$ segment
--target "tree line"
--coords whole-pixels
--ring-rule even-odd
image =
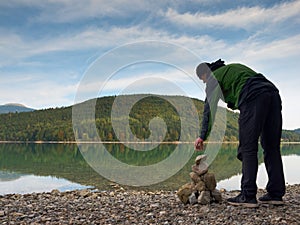
[[[175,107],[165,99],[158,96],[138,96],[140,100],[133,105],[127,118],[116,118],[129,123],[130,130],[125,130],[117,134],[115,132],[112,125],[111,115],[112,109],[116,96],[109,96],[96,99],[95,112],[95,118],[92,120],[83,120],[79,127],[73,127],[72,122],[72,107],[51,108],[29,112],[21,112],[2,114],[0,116],[0,141],[75,141],[75,134],[79,139],[88,140],[96,140],[98,135],[102,141],[118,141],[118,138],[129,140],[133,140],[133,136],[141,140],[147,140],[151,134],[151,130],[155,133],[154,127],[149,127],[150,121],[154,118],[160,118],[166,123],[166,134],[159,137],[161,141],[179,141],[181,133],[181,119]],[[204,103],[200,100],[179,96],[173,96],[172,98],[176,99],[178,103],[177,107],[183,107],[188,116],[185,119],[192,131],[201,126],[191,119],[195,117],[195,112],[191,109],[186,108],[185,101],[192,100],[197,111],[199,123],[202,121],[202,114]],[[225,134],[224,141],[238,141],[238,114],[227,110],[227,126]],[[290,141],[300,141],[300,134],[292,131],[283,131],[282,136],[283,140]],[[137,95],[129,95],[127,96],[121,96],[121,100],[118,100],[124,108],[128,107],[129,98],[137,97]],[[96,125],[96,134],[91,133],[91,127]],[[82,103],[88,105],[89,101]],[[196,137],[190,137],[192,141]],[[185,132],[189,133],[189,129]]]

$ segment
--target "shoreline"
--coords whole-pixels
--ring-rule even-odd
[[[287,192],[283,199],[285,203],[283,206],[261,205],[257,208],[246,208],[238,206],[231,206],[224,201],[220,203],[213,203],[206,205],[197,204],[193,205],[181,203],[176,194],[176,191],[146,191],[126,190],[122,187],[118,185],[112,185],[112,190],[101,191],[92,189],[86,189],[74,191],[62,192],[55,190],[51,192],[24,194],[11,194],[0,196],[0,224],[111,224],[213,224],[287,224],[296,225],[300,220],[300,184],[287,185]],[[223,200],[238,194],[236,191],[222,191]],[[258,197],[264,194],[265,190],[259,188],[257,196]]]
[[[190,142],[186,141],[186,142],[181,141],[165,142],[149,142],[145,141],[137,142],[126,141],[128,142],[112,141],[65,141],[1,141],[0,139],[0,144],[124,144],[122,143],[129,144],[194,144],[194,142]],[[240,142],[236,141],[231,141],[217,142],[213,142],[205,141],[204,143],[209,144],[207,143],[218,144],[237,144]],[[281,144],[300,144],[300,142],[290,142],[282,141]]]

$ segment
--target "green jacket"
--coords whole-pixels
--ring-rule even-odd
[[[264,77],[260,74],[254,71],[250,68],[244,65],[240,64],[228,64],[217,69],[209,76],[206,85],[206,96],[202,124],[202,128],[200,136],[203,140],[206,140],[210,133],[211,129],[215,116],[219,99],[221,99],[226,102],[228,107],[234,110],[239,108],[240,102],[241,93],[244,86],[248,79],[252,77],[259,76],[257,75]]]
[[[258,73],[257,73],[248,67],[244,65],[240,64],[230,64],[225,66],[224,66],[214,71],[213,74],[215,78],[218,82],[221,89],[224,97],[224,101],[228,104],[228,107],[234,110],[234,109],[238,109],[240,93],[247,80],[251,77],[258,75]]]

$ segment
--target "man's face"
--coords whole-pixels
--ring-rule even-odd
[[[199,77],[201,81],[202,79],[203,83],[206,83],[207,81],[207,74],[205,73],[203,74]]]

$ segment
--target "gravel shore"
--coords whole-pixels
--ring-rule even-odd
[[[270,206],[260,205],[259,208],[253,209],[228,205],[225,200],[221,203],[213,203],[209,205],[185,205],[180,202],[175,191],[155,191],[157,192],[144,191],[126,190],[118,185],[114,185],[111,191],[84,190],[65,192],[60,192],[56,190],[49,193],[15,194],[0,196],[0,224],[210,224],[257,224],[261,225],[278,224],[287,224],[296,225],[300,224],[300,184],[287,186],[287,192],[284,198],[285,204],[282,206]],[[235,191],[228,192],[224,191],[222,195],[224,199],[237,195]],[[259,190],[258,197],[264,194],[265,190]]]

